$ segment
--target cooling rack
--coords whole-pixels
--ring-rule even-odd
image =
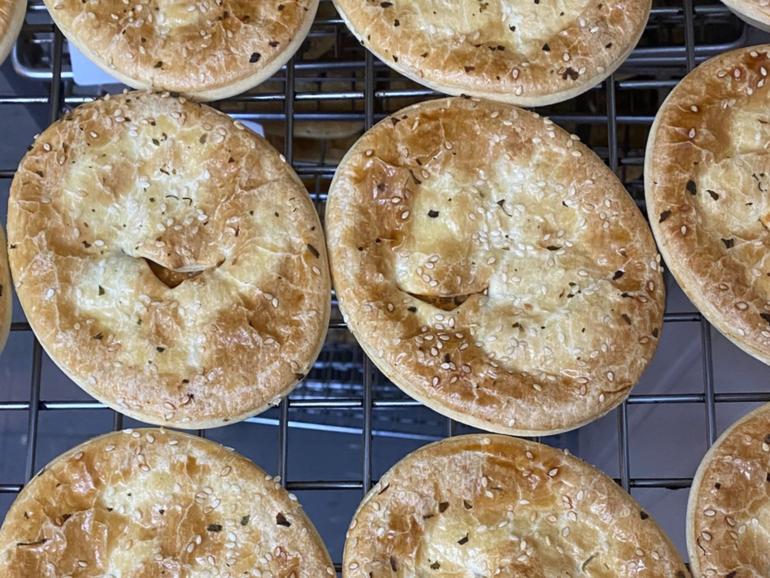
[[[197,432],[232,445],[256,459],[268,472],[279,475],[285,488],[299,494],[339,564],[344,529],[357,502],[386,468],[420,443],[473,430],[435,414],[402,394],[377,371],[353,340],[335,307],[325,347],[311,372],[290,397],[264,415],[222,429]],[[214,105],[238,119],[260,123],[269,139],[279,147],[305,183],[322,216],[331,176],[341,155],[362,131],[402,106],[437,95],[391,72],[355,42],[328,0],[323,0],[309,38],[296,56],[263,87]],[[764,39],[717,2],[656,1],[643,38],[626,63],[600,86],[568,102],[537,110],[582,138],[620,178],[644,212],[642,168],[647,134],[657,109],[669,90],[696,64],[716,54]],[[642,489],[684,493],[692,480],[677,467],[664,472],[636,467],[630,411],[643,406],[664,416],[664,408],[694,407],[704,422],[683,439],[665,439],[650,451],[664,454],[677,445],[699,458],[727,423],[717,423],[717,410],[729,406],[739,408],[725,414],[743,413],[743,405],[770,401],[770,388],[749,381],[745,372],[728,368],[729,388],[715,378],[714,363],[722,354],[761,373],[752,360],[729,349],[699,313],[684,300],[667,274],[670,295],[662,336],[673,335],[656,356],[684,360],[691,385],[639,388],[592,431],[613,453],[608,471],[648,509]],[[0,361],[0,517],[29,478],[52,456],[75,444],[63,433],[84,422],[94,433],[126,427],[135,423],[89,398],[73,386],[47,387],[66,382],[43,352],[17,304],[8,349]],[[0,95],[0,126],[20,110],[34,110],[42,125],[57,119],[65,110],[122,86],[81,87],[74,83],[67,44],[38,0],[29,4],[25,26],[10,58],[21,87]],[[544,440],[594,461],[574,432]],[[5,133],[3,146],[19,158],[30,141],[24,136]],[[3,208],[15,166],[0,166],[0,192]],[[322,466],[302,469],[310,460],[335,463],[344,458],[344,472]],[[308,455],[311,441],[323,444],[320,455]],[[41,452],[41,439],[45,436],[57,449]],[[377,446],[377,440],[404,440],[401,445]],[[346,439],[343,450],[332,440]],[[314,432],[312,441],[300,432]],[[718,352],[711,340],[720,340]]]

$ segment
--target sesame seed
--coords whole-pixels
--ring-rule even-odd
[[[558,473],[559,469],[555,467],[548,471],[548,476],[552,478],[556,477]]]

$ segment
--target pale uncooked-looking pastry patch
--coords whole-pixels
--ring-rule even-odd
[[[618,67],[636,44],[644,29],[650,9],[650,0],[491,0],[487,1],[397,0],[386,2],[351,0],[334,0],[339,12],[358,39],[388,65],[416,81],[449,94],[466,94],[528,106],[548,104],[570,98],[596,85]]]
[[[495,431],[535,435],[575,428],[609,411],[626,397],[655,351],[662,322],[664,289],[652,236],[638,209],[617,179],[589,149],[548,120],[509,105],[458,98],[427,102],[401,110],[372,129],[354,145],[340,165],[331,188],[326,217],[328,242],[339,303],[353,333],[380,369],[404,391],[443,413],[467,423]]]
[[[684,578],[689,575],[677,551],[651,517],[609,477],[578,459],[547,446],[510,437],[474,435],[451,438],[422,448],[403,459],[384,475],[361,504],[348,530],[343,561],[344,578],[389,578],[393,576],[448,576],[466,578],[488,576],[553,578],[560,576],[603,578]]]
[[[43,469],[21,492],[8,513],[0,531],[0,573],[5,578],[72,578],[191,576],[264,576],[312,578],[335,576],[328,553],[295,497],[281,488],[280,483],[240,455],[216,443],[188,435],[156,429],[117,432],[95,438],[67,452]]]
[[[189,428],[219,425],[257,413],[287,394],[312,366],[326,334],[330,307],[330,285],[322,230],[313,205],[294,172],[268,143],[225,115],[203,105],[147,93],[130,93],[81,106],[42,134],[22,161],[12,185],[9,206],[9,255],[16,288],[30,324],[52,359],[87,392],[120,411],[149,422]]]
[[[705,62],[688,75],[670,94],[658,112],[648,143],[645,165],[645,188],[650,221],[661,251],[672,273],[689,298],[718,330],[747,352],[766,363],[770,363],[770,224],[770,154],[766,148],[770,136],[769,93],[766,78],[770,69],[770,46],[765,45],[732,51]]]

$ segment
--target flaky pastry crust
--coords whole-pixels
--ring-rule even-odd
[[[770,497],[767,492],[770,481],[770,405],[764,405],[749,413],[724,432],[702,460],[690,491],[687,516],[687,540],[691,567],[696,577],[762,578],[768,575],[770,564]]]
[[[214,109],[175,98],[145,93],[131,93],[83,105],[41,134],[21,163],[12,185],[9,203],[9,256],[17,293],[32,328],[51,358],[84,390],[115,409],[143,421],[186,428],[213,427],[258,413],[287,394],[311,367],[325,338],[330,310],[330,286],[324,240],[319,220],[307,193],[294,172],[266,141]]]
[[[423,447],[403,459],[381,478],[361,504],[349,528],[344,551],[343,578],[374,578],[439,576],[457,578],[486,577],[546,578],[586,576],[596,578],[684,578],[690,575],[672,543],[639,504],[606,475],[573,456],[541,444],[498,435],[473,435],[456,437]]]
[[[638,41],[645,27],[651,5],[650,0],[614,0],[598,2],[587,0],[528,0],[463,0],[448,2],[437,0],[394,0],[386,2],[371,0],[334,0],[340,14],[358,40],[389,66],[417,82],[442,92],[455,95],[465,94],[526,106],[538,106],[566,100],[590,89],[612,73],[626,58]]]
[[[770,31],[770,1],[766,0],[721,0],[727,7],[740,18],[746,22],[762,30]]]
[[[12,285],[7,255],[7,245],[5,235],[2,226],[0,226],[0,353],[3,351],[9,334],[12,318],[13,309],[12,298]]]
[[[548,120],[509,105],[459,98],[430,101],[401,110],[366,133],[343,158],[331,187],[326,216],[328,243],[339,306],[355,336],[381,371],[409,395],[462,422],[501,433],[536,435],[573,429],[604,414],[624,400],[655,351],[662,322],[665,291],[651,233],[639,211],[618,180],[593,152]]]
[[[23,24],[27,5],[26,0],[0,0],[0,65],[3,62],[10,52]]]
[[[318,0],[262,0],[254,2],[235,0],[199,0],[195,2],[179,0],[45,0],[51,16],[62,31],[88,58],[117,79],[135,88],[173,91],[202,101],[224,98],[246,91],[271,76],[295,53],[307,35],[318,7]]]
[[[731,51],[703,63],[686,77],[669,95],[659,110],[648,141],[645,165],[645,189],[648,213],[659,248],[672,273],[688,297],[717,329],[743,350],[766,363],[770,363],[770,201],[767,193],[770,182],[770,155],[766,149],[770,136],[769,93],[766,79],[770,65],[770,44]]]
[[[111,433],[86,442],[55,459],[22,490],[7,515],[0,532],[0,574],[5,578],[101,578],[111,576],[130,578],[205,576],[261,576],[315,578],[335,576],[330,558],[316,531],[295,498],[280,487],[280,483],[242,456],[214,442],[181,433],[155,429]]]

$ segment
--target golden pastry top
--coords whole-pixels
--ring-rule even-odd
[[[436,0],[394,0],[386,2],[351,0],[334,0],[339,12],[358,39],[388,65],[416,81],[443,92],[456,95],[465,94],[527,106],[543,105],[567,99],[586,91],[611,73],[625,59],[643,32],[650,9],[650,0],[457,0],[449,4]]]
[[[318,578],[335,576],[327,551],[294,496],[282,489],[279,483],[245,458],[213,442],[172,431],[147,429],[112,433],[89,441],[55,459],[25,487],[11,508],[0,530],[0,573],[5,578],[55,577],[90,578],[111,576],[144,577],[225,575]]]
[[[675,548],[647,512],[609,477],[578,459],[544,445],[504,436],[471,435],[452,438],[418,449],[395,465],[375,486],[359,508],[348,531],[343,562],[344,578],[389,578],[393,576],[441,576],[461,578],[484,576],[551,578],[564,576],[600,578],[684,578],[690,575]]]
[[[770,220],[770,155],[767,150],[770,128],[768,73],[770,69],[770,46],[764,45],[732,51],[705,62],[688,75],[670,94],[659,111],[648,142],[645,164],[645,185],[649,218],[661,251],[671,271],[686,294],[715,327],[747,352],[766,363],[770,363]]]
[[[86,391],[119,411],[152,423],[188,428],[216,426],[257,413],[287,394],[312,366],[326,334],[330,305],[330,283],[320,222],[304,187],[282,157],[264,140],[210,107],[148,93],[130,93],[83,105],[42,133],[23,160],[12,184],[9,205],[9,255],[17,293],[34,332],[54,361]]]
[[[574,428],[607,412],[626,397],[654,352],[662,323],[664,288],[651,234],[632,198],[597,156],[551,121],[509,105],[458,98],[432,101],[409,107],[378,124],[355,144],[341,164],[331,188],[326,217],[328,241],[339,305],[357,339],[384,374],[410,395],[455,419],[494,431],[535,435]]]

